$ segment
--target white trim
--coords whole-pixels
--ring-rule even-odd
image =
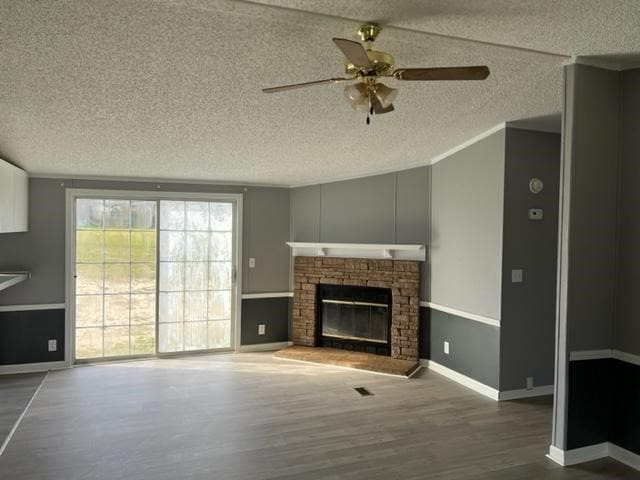
[[[500,320],[460,310],[431,302],[421,301],[420,304],[421,307],[426,307],[454,315],[471,320],[490,325],[496,327],[500,328]]]
[[[235,181],[213,180],[199,179],[201,180],[163,178],[145,177],[92,176],[93,175],[69,175],[50,173],[39,173],[29,173],[29,178],[37,178],[57,180],[65,180],[70,182],[79,181],[113,182],[124,183],[145,183],[155,187],[161,190],[163,185],[181,184],[226,187],[233,186],[241,188],[250,188],[254,187],[259,188],[292,188],[288,185],[284,184],[254,183],[243,183]],[[151,192],[157,191],[155,190],[148,190]],[[167,190],[171,192],[176,190]]]
[[[618,360],[640,366],[640,355],[633,354],[623,351],[606,349],[608,350],[591,350],[571,351],[569,357],[570,361],[605,359],[609,358]]]
[[[563,466],[569,466],[591,461],[603,458],[609,456],[609,445],[608,441],[603,443],[597,444],[575,449],[567,450],[563,450],[555,446],[551,445],[547,457],[559,464]]]
[[[425,367],[452,380],[477,392],[487,397],[497,401],[499,400],[499,391],[478,381],[437,363],[432,360],[424,359],[420,359],[420,365]]]
[[[50,310],[65,309],[65,303],[57,303],[55,304],[42,304],[20,305],[10,305],[0,306],[0,312],[26,311],[43,310]]]
[[[554,385],[545,385],[543,386],[538,386],[531,389],[522,389],[514,390],[500,391],[499,396],[499,401],[505,401],[549,395],[553,395],[554,391]]]
[[[565,451],[555,446],[551,445],[547,457],[557,463],[563,466],[569,466],[578,464],[603,458],[608,456],[636,470],[640,470],[640,455],[625,449],[611,442],[604,442],[602,443]]]
[[[236,350],[243,353],[252,352],[273,351],[282,349],[293,345],[293,342],[289,341],[283,342],[277,342],[257,344],[247,345],[242,345]]]
[[[637,470],[640,470],[640,455],[625,449],[613,443],[609,442],[608,446],[609,452],[609,456],[618,461],[628,466]]]
[[[267,292],[265,293],[244,293],[240,296],[243,300],[248,299],[256,299],[273,298],[294,297],[294,292]]]
[[[374,244],[340,243],[302,242],[285,242],[292,250],[292,256],[355,258],[382,259],[396,259],[403,260],[424,261],[426,257],[426,249],[424,245],[414,244]]]
[[[21,422],[46,380],[48,375],[48,371],[42,379],[38,387],[37,387],[23,411],[14,424],[12,428],[9,433],[0,447],[0,457],[4,452],[12,438]]]
[[[10,277],[10,279],[0,282],[0,290],[3,290],[27,280],[31,278],[31,273],[24,271],[18,272],[0,272],[0,277]]]
[[[640,366],[640,356],[618,350],[613,350],[613,355],[612,353],[613,358],[622,361],[636,365]]]
[[[612,358],[613,355],[613,351],[609,349],[605,349],[603,350],[589,350],[571,351],[569,354],[569,361],[591,360]]]
[[[65,361],[53,361],[51,362],[28,363],[24,364],[4,365],[0,366],[0,375],[5,374],[31,373],[42,372],[46,372],[52,370],[58,370],[66,368],[68,367]]]

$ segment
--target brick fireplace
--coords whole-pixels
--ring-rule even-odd
[[[387,288],[391,290],[392,296],[391,329],[391,358],[416,361],[418,357],[419,261],[397,260],[296,256],[294,260],[294,275],[293,340],[296,345],[317,346],[317,297],[318,285],[346,285]]]

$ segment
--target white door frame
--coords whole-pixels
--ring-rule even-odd
[[[235,211],[234,220],[233,260],[234,264],[233,280],[234,286],[232,290],[233,299],[232,304],[232,343],[231,350],[239,351],[241,334],[242,258],[243,194],[199,192],[163,192],[132,190],[95,189],[66,189],[65,266],[65,366],[70,367],[75,364],[75,241],[76,216],[75,199],[80,198],[143,200],[153,201],[168,200],[201,201],[224,201],[233,203]],[[188,355],[196,352],[178,352],[178,354]],[[159,223],[159,208],[157,220]]]

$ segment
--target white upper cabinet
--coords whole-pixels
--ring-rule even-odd
[[[26,172],[5,161],[0,160],[0,233],[17,232],[23,232],[28,230],[28,176]]]

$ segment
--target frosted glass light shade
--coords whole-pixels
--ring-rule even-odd
[[[378,83],[375,90],[375,94],[377,98],[380,102],[383,108],[388,108],[393,102],[396,98],[398,94],[398,90],[393,88],[388,87],[382,83]]]

